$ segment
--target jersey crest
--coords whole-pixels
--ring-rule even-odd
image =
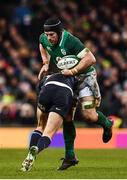
[[[61,49],[61,52],[65,57],[66,53],[65,49]]]

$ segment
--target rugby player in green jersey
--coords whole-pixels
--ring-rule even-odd
[[[111,139],[112,135],[112,128],[113,122],[109,119],[100,111],[96,111],[96,107],[99,107],[101,100],[101,96],[98,84],[96,78],[96,69],[92,66],[96,63],[96,59],[89,49],[87,49],[84,45],[79,39],[63,28],[60,20],[56,18],[48,18],[44,24],[44,32],[40,36],[40,42],[39,46],[41,55],[43,61],[43,65],[40,71],[38,78],[41,79],[43,75],[48,73],[52,70],[52,66],[54,66],[54,72],[58,72],[60,71],[57,67],[57,63],[59,59],[67,55],[76,55],[80,60],[77,66],[70,70],[66,69],[61,72],[66,76],[78,76],[80,81],[78,89],[79,93],[78,97],[81,103],[81,107],[82,107],[81,111],[83,115],[84,119],[86,119],[99,125],[103,127],[103,134],[102,138],[104,143],[107,143]],[[65,144],[65,157],[63,160],[62,164],[59,168],[59,170],[63,170],[78,163],[77,159],[74,152],[74,141],[76,136],[75,127],[72,118],[68,117],[63,124],[63,132]]]

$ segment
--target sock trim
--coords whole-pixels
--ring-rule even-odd
[[[32,132],[32,134],[39,134],[37,135],[43,136],[38,132]]]

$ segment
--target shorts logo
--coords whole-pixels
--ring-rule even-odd
[[[56,107],[56,110],[61,110],[61,109]]]
[[[64,55],[66,55],[66,51],[63,49],[61,49],[61,53]]]

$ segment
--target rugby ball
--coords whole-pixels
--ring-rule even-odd
[[[57,64],[57,67],[62,70],[67,69],[71,69],[75,67],[79,62],[80,60],[77,56],[73,55],[67,55],[69,56],[65,56],[61,58],[60,59]]]

